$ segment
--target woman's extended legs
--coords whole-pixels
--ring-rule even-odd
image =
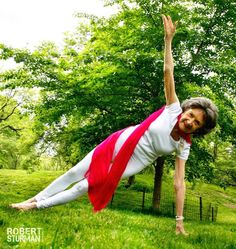
[[[21,210],[28,210],[36,208],[45,208],[66,203],[71,201],[81,196],[88,191],[88,181],[84,176],[87,171],[91,161],[92,157],[92,151],[81,161],[75,166],[59,177],[55,180],[47,187],[42,191],[35,196],[26,201],[16,204],[12,204],[11,207]],[[145,167],[143,164],[132,156],[130,159],[128,164],[121,178],[126,178],[139,172]],[[71,188],[67,189],[65,188],[69,187],[72,183],[76,183]]]
[[[46,199],[39,201],[36,202],[37,209],[38,208],[45,208],[49,207],[66,203],[76,199],[86,193],[87,193],[88,189],[88,182],[86,178],[84,178],[69,189],[58,193]]]
[[[46,199],[38,201],[31,201],[33,202],[15,204],[15,208],[20,210],[24,210],[24,211],[36,208],[47,208],[53,206],[63,204],[71,201],[81,196],[88,191],[88,182],[86,178],[84,178],[69,189],[67,190],[62,191]]]
[[[40,208],[47,207],[54,205],[65,203],[76,198],[87,191],[88,187],[87,181],[84,176],[90,164],[92,156],[93,151],[91,151],[85,158],[72,168],[52,182],[51,184],[39,193],[34,197],[20,203],[9,205],[13,208],[24,210],[28,210],[36,207]],[[68,190],[64,190],[72,184],[78,182],[78,183]],[[60,197],[61,201],[58,201]],[[76,189],[77,191],[79,193],[76,193]]]

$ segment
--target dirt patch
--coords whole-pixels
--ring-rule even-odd
[[[232,199],[232,197],[223,193],[218,193],[223,197],[228,199]]]
[[[221,196],[227,199],[232,199],[230,200],[236,201],[236,199],[228,195],[221,193],[219,193]]]
[[[234,209],[236,209],[236,204],[225,203],[224,206]]]

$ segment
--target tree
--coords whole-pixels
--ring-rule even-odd
[[[14,121],[15,121],[15,115],[18,111],[17,108],[19,104],[13,100],[13,96],[12,91],[9,93],[5,93],[4,95],[0,95],[0,142],[1,140],[0,147],[1,147],[0,152],[0,168],[6,167],[7,165],[12,168],[16,168],[18,163],[18,157],[17,150],[15,146],[16,140],[16,138],[19,133],[20,128],[17,127]]]
[[[14,93],[14,91],[12,95],[11,92],[9,93],[4,94],[6,95],[0,95],[0,129],[1,133],[6,133],[6,131],[7,129],[13,131],[17,133],[19,130],[19,128],[13,126],[9,120],[12,119],[12,118],[17,111],[17,107],[19,106],[19,103],[18,103],[13,100]]]
[[[235,9],[232,1],[211,0],[203,1],[153,1],[148,0],[132,1],[114,1],[107,1],[107,4],[119,4],[120,12],[108,19],[91,17],[89,25],[81,25],[73,35],[67,37],[65,48],[61,52],[51,43],[44,44],[33,52],[12,49],[2,45],[2,59],[13,57],[17,63],[24,63],[20,69],[2,74],[2,81],[6,82],[5,87],[14,87],[19,86],[27,88],[40,87],[43,99],[42,104],[37,107],[37,114],[40,118],[38,125],[38,136],[42,138],[45,131],[45,123],[47,132],[52,128],[50,139],[56,142],[59,150],[69,163],[73,163],[81,157],[113,131],[139,122],[156,109],[165,103],[163,91],[163,29],[160,17],[161,13],[170,14],[174,20],[179,20],[178,31],[174,40],[175,78],[177,92],[180,100],[193,96],[204,96],[211,97],[218,104],[220,116],[218,133],[222,140],[228,140],[233,143],[236,131],[235,123],[231,122],[236,109],[230,96],[235,96],[235,43],[234,39],[235,29]],[[187,168],[187,178],[191,180],[198,178],[209,180],[213,178],[213,166],[209,167],[214,159],[212,152],[202,140],[196,140],[193,145],[192,153]],[[66,119],[66,125],[57,131],[53,128],[62,122],[62,117]],[[164,159],[158,166],[161,172],[164,165]],[[197,171],[195,166],[197,160],[199,167]],[[133,3],[131,8],[129,3]]]
[[[18,90],[12,90],[8,91],[2,91],[0,97],[0,168],[12,168],[10,169],[24,168],[26,169],[30,167],[29,162],[33,160],[36,166],[35,162],[37,157],[34,147],[35,142],[34,141],[35,138],[32,131],[32,123],[30,120],[32,121],[32,117],[30,119],[30,114],[27,113],[26,104],[27,101],[25,96]]]

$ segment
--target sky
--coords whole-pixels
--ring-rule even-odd
[[[102,0],[0,0],[0,43],[17,48],[27,48],[31,49],[37,46],[43,41],[53,41],[58,45],[63,44],[64,33],[68,31],[73,31],[79,20],[73,16],[77,12],[83,12],[100,16],[108,16],[116,12],[115,7],[103,7],[104,4]]]

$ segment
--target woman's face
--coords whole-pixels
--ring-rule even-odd
[[[193,133],[197,130],[203,127],[205,123],[205,113],[202,109],[196,108],[192,109],[189,109],[184,112],[181,117],[179,123],[179,129],[185,133]]]

